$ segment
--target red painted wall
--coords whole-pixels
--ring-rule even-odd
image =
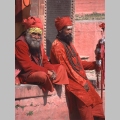
[[[74,28],[75,26],[74,37],[74,43],[77,50],[80,56],[89,56],[89,59],[87,60],[95,60],[95,55],[94,53],[95,47],[98,41],[101,37],[101,35],[100,28],[98,27],[100,23],[104,21],[105,20],[83,20],[81,21],[75,21]],[[101,13],[105,13],[105,0],[75,0],[75,14],[90,14],[94,12]]]
[[[90,13],[94,12],[103,13],[105,12],[105,0],[75,0],[75,13]]]

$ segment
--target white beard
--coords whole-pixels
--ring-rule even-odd
[[[40,47],[41,39],[41,38],[38,39],[32,38],[30,34],[28,33],[27,32],[25,38],[30,48],[36,49],[34,48],[38,49]]]

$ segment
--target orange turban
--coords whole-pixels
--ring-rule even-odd
[[[26,29],[32,28],[35,27],[42,29],[43,29],[43,26],[41,21],[40,18],[34,17],[28,17],[27,19],[23,19],[23,25],[25,25]]]
[[[105,28],[105,23],[102,23],[98,26],[103,29]]]
[[[71,17],[57,17],[55,20],[55,25],[57,30],[60,31],[63,27],[68,26],[72,26],[72,22],[70,18]]]

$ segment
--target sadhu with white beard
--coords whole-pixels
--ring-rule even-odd
[[[105,120],[102,104],[102,101],[100,97],[88,79],[85,73],[84,69],[87,70],[97,69],[96,63],[95,61],[91,61],[87,62],[88,61],[82,61],[79,56],[72,42],[73,39],[71,34],[72,32],[72,22],[70,18],[71,17],[66,16],[64,17],[57,17],[55,20],[55,25],[58,32],[56,38],[52,44],[51,51],[50,59],[53,64],[60,64],[65,66],[69,79],[69,83],[70,84],[66,85],[66,93],[68,100],[68,105],[70,113],[70,120]]]
[[[20,82],[23,83],[37,84],[41,86],[43,90],[47,90],[52,92],[54,89],[53,84],[59,84],[57,85],[65,84],[69,84],[67,74],[65,69],[62,65],[58,64],[51,64],[48,59],[48,58],[45,53],[42,42],[42,38],[43,26],[40,19],[36,17],[28,17],[28,18],[23,20],[23,25],[25,26],[26,30],[16,41],[15,44],[15,53],[16,65],[20,67],[18,68],[21,68],[21,72],[16,76],[17,80],[19,77]]]

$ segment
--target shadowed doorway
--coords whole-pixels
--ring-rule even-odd
[[[55,18],[59,16],[59,17],[64,16],[71,16],[72,6],[71,8],[72,4],[71,5],[72,1],[73,0],[46,0],[46,46],[47,50],[46,52],[49,58],[50,54],[50,51],[52,42],[55,40],[57,34],[57,30],[56,30],[54,22]]]

